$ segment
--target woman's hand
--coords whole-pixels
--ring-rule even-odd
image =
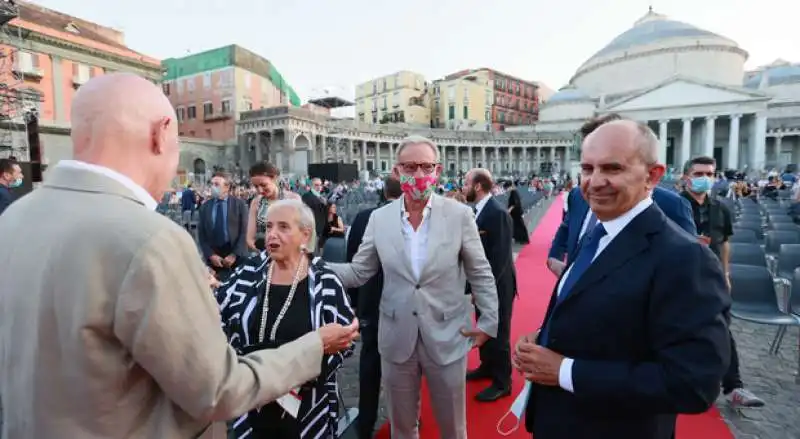
[[[354,319],[352,323],[346,327],[339,324],[328,324],[318,329],[318,331],[323,343],[323,349],[325,354],[334,354],[348,348],[358,336],[358,331],[359,327],[358,320]]]

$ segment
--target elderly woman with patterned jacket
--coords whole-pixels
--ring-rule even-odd
[[[224,328],[230,344],[241,353],[274,348],[290,342],[324,325],[336,324],[351,328],[353,336],[338,346],[326,346],[322,373],[316,380],[307,383],[274,402],[247,413],[233,422],[233,437],[281,439],[323,438],[332,439],[337,437],[338,398],[335,372],[352,353],[352,342],[356,335],[358,324],[340,281],[319,258],[311,259],[316,237],[313,213],[301,200],[288,199],[271,203],[266,213],[266,250],[240,266],[228,281],[218,287],[216,291]]]

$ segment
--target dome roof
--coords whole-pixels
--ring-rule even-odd
[[[668,19],[665,15],[653,12],[652,7],[647,14],[635,23],[633,27],[618,36],[602,49],[593,55],[591,59],[601,57],[616,52],[628,50],[640,46],[650,45],[665,40],[679,38],[691,39],[702,38],[717,38],[735,46],[733,41],[714,33],[683,22]]]
[[[584,92],[571,86],[566,86],[551,96],[546,102],[546,104],[561,102],[580,101],[591,100],[591,96]]]
[[[763,77],[766,73],[767,85],[771,86],[792,83],[800,83],[800,64],[780,63],[782,64],[775,64],[766,67],[762,70],[756,73],[744,81],[744,86],[748,88],[759,88]]]

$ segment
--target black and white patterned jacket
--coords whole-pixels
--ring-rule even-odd
[[[232,276],[216,290],[215,295],[220,308],[223,328],[232,347],[241,353],[247,347],[258,342],[251,339],[248,329],[252,320],[259,318],[260,312],[256,309],[260,293],[264,293],[268,267],[270,262],[267,252],[262,252],[239,266]],[[329,439],[336,438],[338,410],[337,382],[335,373],[346,358],[353,354],[352,346],[345,351],[323,357],[323,371],[317,379],[302,386],[300,392],[302,400],[298,417],[301,428],[301,438]],[[350,324],[355,317],[341,282],[319,257],[310,262],[308,275],[313,330],[330,323]],[[251,437],[252,431],[247,419],[249,414],[245,414],[234,421],[234,437],[241,439]]]

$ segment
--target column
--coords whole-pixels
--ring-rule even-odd
[[[730,169],[739,169],[740,130],[740,122],[741,114],[735,114],[730,116],[729,142],[725,162],[725,168]]]
[[[52,76],[51,80],[53,88],[53,95],[54,117],[55,121],[59,123],[65,123],[66,119],[65,115],[66,109],[64,98],[64,86],[65,82],[63,77],[62,58],[51,54],[52,70]],[[176,90],[171,90],[172,93],[176,93]]]
[[[481,166],[486,169],[490,169],[490,168],[487,163],[486,147],[482,145],[481,150]]]
[[[778,134],[774,139],[774,148],[773,148],[775,156],[774,161],[774,163],[778,164],[780,163],[780,159],[782,155],[782,134]]]
[[[469,170],[475,168],[473,157],[473,147],[471,146],[470,145],[467,149]]]
[[[686,162],[691,159],[691,144],[692,122],[693,118],[683,118],[681,150],[680,155],[680,162],[676,164],[675,168],[680,172],[682,172]]]
[[[255,154],[255,158],[256,162],[261,162],[263,159],[263,152],[264,140],[265,136],[261,131],[255,134],[253,139]]]
[[[514,169],[514,147],[510,145],[507,149],[507,155],[508,153],[507,161],[508,159],[509,168],[508,166],[509,173],[513,173]]]
[[[659,146],[657,160],[658,158],[658,163],[666,164],[667,154],[667,148],[668,126],[669,120],[659,120]]]
[[[390,154],[388,162],[388,165],[389,169],[393,168],[395,163],[395,160],[396,148],[394,143],[390,143],[389,146],[389,150]]]
[[[353,163],[353,158],[354,160],[353,153],[354,142],[351,138],[346,144],[347,150],[345,155],[346,159],[346,163],[351,164],[349,163]]]
[[[717,117],[713,116],[706,117],[705,139],[703,151],[703,155],[710,157],[714,157],[715,135],[715,123]]]
[[[527,146],[522,148],[522,167],[521,171],[526,175],[529,175],[530,171],[530,166],[528,154],[528,150]]]
[[[764,169],[766,158],[766,139],[767,117],[761,113],[757,113],[754,118],[753,137],[751,152],[750,164],[753,170],[760,171]]]
[[[361,142],[360,140],[361,148],[360,152],[361,157],[360,162],[360,170],[363,171],[367,170],[367,142],[362,140]],[[350,145],[351,151],[353,146],[351,142]],[[376,157],[377,155],[377,150],[376,152]]]
[[[551,166],[554,165],[555,161],[555,147],[551,146],[549,149],[549,157],[548,162],[549,162]],[[552,172],[552,167],[551,169]]]
[[[454,147],[455,169],[456,176],[461,171],[461,167],[462,167],[461,161],[460,146],[456,145]]]

